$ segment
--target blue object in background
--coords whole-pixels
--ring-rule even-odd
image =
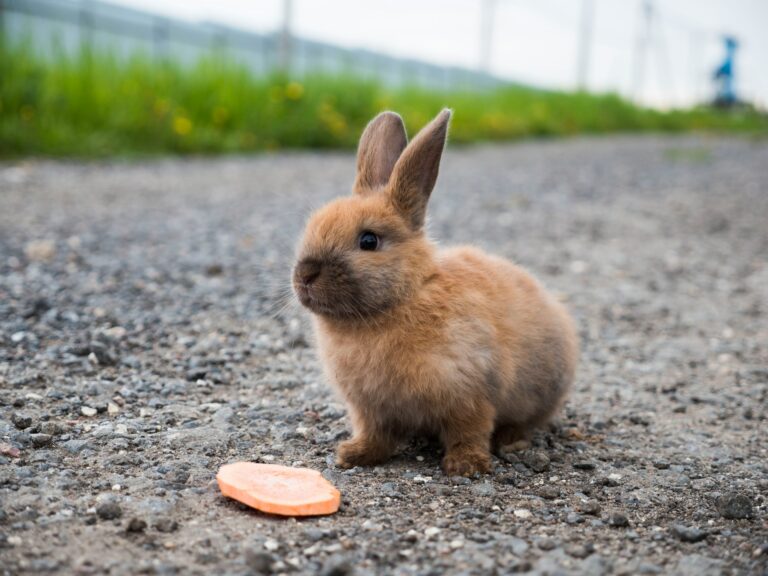
[[[715,103],[719,105],[729,106],[737,103],[738,99],[735,92],[734,83],[734,65],[735,55],[738,43],[734,37],[724,37],[726,52],[725,61],[715,70],[714,79],[719,83],[715,99]]]

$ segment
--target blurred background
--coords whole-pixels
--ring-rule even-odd
[[[411,125],[421,125],[443,105],[457,109],[452,139],[463,142],[578,133],[699,130],[764,132],[768,85],[765,57],[768,52],[768,3],[757,0],[395,0],[386,3],[348,0],[222,0],[215,2],[169,0],[0,0],[1,46],[0,153],[6,157],[26,154],[85,155],[245,151],[289,147],[351,147],[367,119],[383,108],[399,109]]]

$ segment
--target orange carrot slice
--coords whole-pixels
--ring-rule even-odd
[[[277,465],[246,462],[237,462],[222,466],[217,473],[217,481],[223,495],[232,498],[261,511],[284,516],[305,516],[333,514],[338,510],[340,503],[340,492],[317,471],[305,468],[294,468]]]

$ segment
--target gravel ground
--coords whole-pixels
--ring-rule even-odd
[[[349,154],[289,154],[247,158],[175,160],[128,164],[27,162],[0,166],[0,572],[4,574],[250,574],[255,573],[392,574],[764,574],[768,563],[768,143],[723,139],[617,137],[449,150],[431,208],[431,233],[445,243],[472,242],[521,262],[568,300],[583,337],[583,355],[576,386],[562,419],[534,437],[532,448],[495,459],[493,473],[476,479],[446,478],[439,470],[439,447],[416,440],[383,467],[343,471],[333,466],[334,445],[348,434],[343,406],[323,382],[302,311],[287,298],[292,248],[309,209],[350,188],[354,162]],[[321,471],[343,491],[342,509],[332,517],[297,520],[266,516],[221,497],[213,479],[218,466],[238,459],[308,466]]]

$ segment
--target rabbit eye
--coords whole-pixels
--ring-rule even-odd
[[[379,244],[379,239],[377,235],[372,232],[368,231],[364,231],[361,235],[359,241],[359,246],[361,250],[372,251],[376,250]]]

